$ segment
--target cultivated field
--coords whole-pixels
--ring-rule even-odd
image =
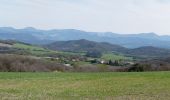
[[[159,72],[125,73],[64,73],[54,72],[52,73],[0,73],[0,99],[3,100],[81,100],[135,100],[170,100],[170,72]]]

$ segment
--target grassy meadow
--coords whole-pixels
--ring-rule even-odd
[[[0,74],[0,99],[3,100],[81,100],[136,100],[169,100],[170,98],[170,72],[153,72],[131,73],[62,73],[58,72],[44,73],[7,73],[3,72],[1,73]]]

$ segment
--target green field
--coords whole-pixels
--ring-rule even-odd
[[[3,100],[81,100],[136,100],[170,100],[170,72],[146,72],[142,73],[0,73],[0,99]]]
[[[107,60],[132,60],[132,57],[127,57],[123,55],[119,54],[110,53],[107,53],[103,54],[104,55],[100,58]]]

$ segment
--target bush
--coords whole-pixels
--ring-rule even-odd
[[[0,55],[0,71],[3,72],[46,72],[55,71],[59,71],[72,70],[63,65],[55,62],[45,60],[38,58],[25,56],[17,55]]]
[[[130,72],[143,72],[144,70],[144,66],[143,66],[139,64],[136,64],[134,65],[127,70]]]

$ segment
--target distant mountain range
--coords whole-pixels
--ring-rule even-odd
[[[86,39],[91,41],[102,42],[107,42],[109,43],[118,45],[129,48],[136,48],[145,46],[149,46],[162,48],[166,48],[170,49],[170,36],[161,36],[157,35],[154,33],[147,33],[133,34],[129,34],[127,35],[114,33],[108,32],[103,33],[101,32],[88,32],[77,30],[71,29],[55,30],[57,29],[49,30],[41,30],[30,27],[29,27],[22,29],[16,29],[9,27],[0,27],[0,39],[7,40],[12,39],[10,40],[15,40],[27,43],[34,44],[47,44],[52,43],[56,41],[62,41],[75,40]]]

